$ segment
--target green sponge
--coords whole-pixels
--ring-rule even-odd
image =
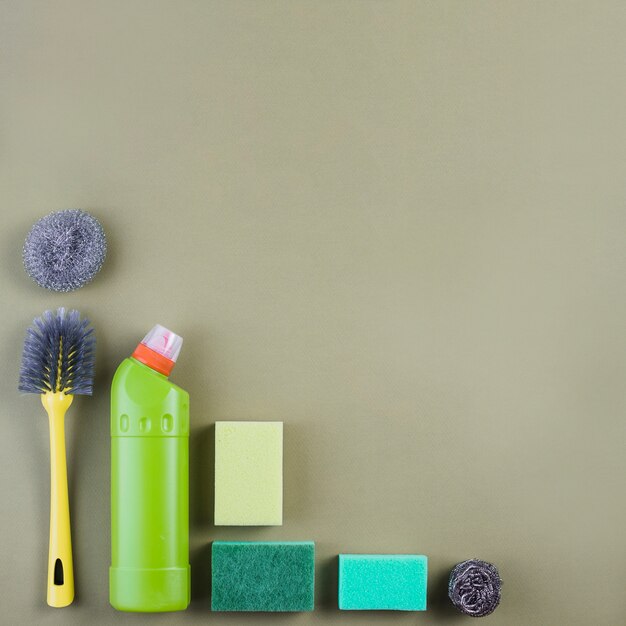
[[[314,607],[314,542],[245,542],[215,541],[212,545],[212,592],[211,607],[213,611],[266,611],[271,612],[312,611]]]
[[[426,610],[427,570],[427,557],[419,555],[386,555],[344,554],[339,556],[339,608],[343,610],[393,610],[416,611]]]
[[[282,525],[282,482],[283,426],[282,422],[244,422],[222,421],[215,424],[215,525],[251,526],[272,525]]]

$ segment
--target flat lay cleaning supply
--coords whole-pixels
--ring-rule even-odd
[[[213,611],[248,611],[281,612],[312,611],[314,607],[314,573],[315,547],[313,541],[297,542],[257,542],[217,541],[212,543],[212,594],[211,607]]]
[[[215,424],[215,510],[214,521],[215,525],[251,526],[282,525],[283,485],[283,422],[252,422],[222,421]]]
[[[47,603],[53,607],[63,607],[71,604],[74,598],[74,580],[71,539],[64,422],[65,414],[72,403],[74,395],[92,395],[95,348],[95,336],[89,320],[81,317],[78,311],[60,308],[55,312],[47,311],[28,328],[24,344],[18,389],[23,392],[41,394],[41,401],[49,417],[51,481],[50,504],[50,526],[47,589]]]
[[[112,563],[110,569],[110,604],[118,610],[144,612],[174,611],[187,609],[190,599],[190,584],[188,502],[189,393],[167,380],[181,350],[182,338],[162,326],[156,325],[137,347],[131,357],[124,360],[114,375],[111,392],[111,493]]]
[[[339,608],[343,610],[386,610],[419,611],[427,610],[427,557],[421,555],[344,554],[340,554],[339,559],[338,588]]]
[[[500,602],[502,581],[497,569],[493,564],[477,559],[470,559],[457,564],[451,571],[449,582],[448,594],[455,607],[464,614],[474,617],[482,617],[490,614],[496,609]]]
[[[23,249],[23,260],[26,271],[33,280],[42,287],[59,292],[66,292],[78,289],[91,281],[103,265],[107,249],[105,234],[100,222],[93,216],[83,210],[71,209],[51,213],[37,221],[28,234]]]

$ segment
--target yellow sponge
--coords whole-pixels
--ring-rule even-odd
[[[225,422],[215,422],[215,525],[250,526],[259,526],[282,525],[282,482],[283,422]]]

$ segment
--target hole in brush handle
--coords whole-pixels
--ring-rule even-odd
[[[64,578],[63,565],[61,559],[57,558],[55,562],[54,571],[54,575],[53,579],[54,585],[60,586],[64,584]]]

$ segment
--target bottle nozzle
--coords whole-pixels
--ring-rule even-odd
[[[157,323],[148,333],[137,347],[132,356],[136,359],[163,374],[168,376],[177,360],[182,346],[183,338]]]

